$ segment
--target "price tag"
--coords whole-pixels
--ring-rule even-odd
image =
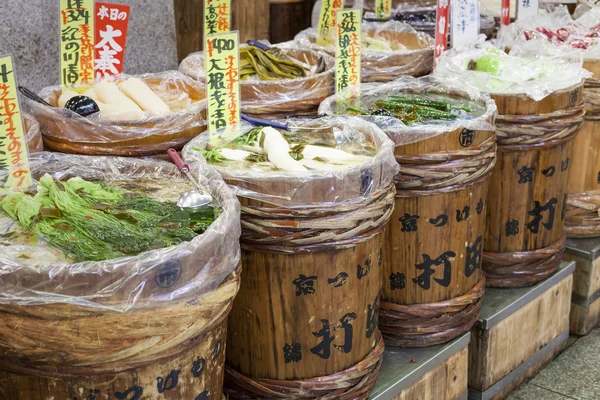
[[[338,11],[336,15],[337,38],[336,47],[336,94],[348,89],[344,99],[339,103],[347,106],[349,102],[357,103],[360,95],[361,69],[361,24],[362,14],[361,10],[356,9],[346,10]]]
[[[376,0],[376,14],[378,19],[387,19],[391,17],[392,13],[392,0]]]
[[[206,38],[205,45],[206,50],[205,63],[208,110],[208,125],[212,144],[223,140],[230,141],[237,135],[240,121],[239,61],[239,32],[235,31],[215,35],[211,35]]]
[[[126,5],[122,5],[96,2],[94,11],[95,41],[95,60],[94,69],[96,78],[101,78],[120,75],[123,69],[124,49],[125,51],[128,23],[130,12],[130,7]]]
[[[437,0],[436,20],[435,31],[435,49],[434,54],[435,58],[439,57],[447,48],[448,25],[449,23],[449,0]]]
[[[24,127],[17,94],[16,79],[11,56],[1,56],[0,61],[0,187],[24,191],[32,184],[31,173],[29,167],[27,145],[24,133]]]
[[[317,44],[326,45],[331,43],[330,31],[336,21],[336,12],[344,8],[344,0],[322,0],[322,1],[319,19],[318,30]]]
[[[452,46],[455,47],[467,45],[476,41],[480,31],[480,23],[479,0],[452,0],[451,13],[452,28],[451,33]]]
[[[516,15],[516,20],[521,20],[527,18],[535,17],[538,15],[539,7],[539,0],[516,0],[517,4]]]
[[[92,14],[94,9],[94,0],[60,0],[60,37],[61,59],[61,81],[62,85],[72,87],[92,83],[94,79],[94,19]]]
[[[205,38],[211,35],[228,32],[231,30],[231,0],[204,0],[204,36]]]
[[[501,25],[509,25],[510,23],[510,0],[502,0],[501,7]]]

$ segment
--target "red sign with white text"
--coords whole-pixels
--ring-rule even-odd
[[[122,73],[123,67],[123,63],[129,17],[130,13],[130,7],[125,5],[96,2],[94,14],[95,16],[95,65],[94,67],[96,79],[112,76],[117,76]]]
[[[434,54],[435,58],[439,57],[447,48],[448,29],[449,23],[449,0],[438,0],[437,4],[435,34],[435,49]]]
[[[510,0],[502,0],[501,7],[501,25],[509,25],[510,23]]]

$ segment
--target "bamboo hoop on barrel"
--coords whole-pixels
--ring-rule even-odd
[[[579,132],[585,116],[585,105],[582,101],[583,82],[577,85],[555,92],[538,102],[523,95],[496,95],[500,115],[497,119],[498,151],[498,163],[491,179],[489,201],[493,208],[489,212],[482,267],[486,275],[488,286],[503,287],[520,287],[532,285],[555,273],[559,266],[565,241],[563,225],[567,200],[568,170],[572,154],[573,140]],[[526,195],[515,197],[519,192]]]

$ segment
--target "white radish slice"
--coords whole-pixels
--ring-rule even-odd
[[[318,158],[322,158],[327,160],[331,162],[362,162],[371,159],[371,157],[351,154],[341,150],[320,146],[308,145],[304,147],[302,153],[305,158],[311,159]]]
[[[91,98],[97,102],[99,101],[98,95],[94,89],[95,88],[90,88],[83,92],[83,95],[88,97]]]
[[[238,161],[244,161],[251,153],[243,150],[239,150],[224,148],[222,148],[218,150],[218,151],[223,157],[229,160]]]
[[[120,106],[122,111],[136,110],[141,111],[141,108],[133,101],[123,93],[119,89],[117,85],[113,82],[106,80],[102,80],[96,84],[94,88],[99,100],[104,103],[113,105]]]
[[[75,91],[65,90],[58,99],[57,104],[59,108],[64,108],[65,104],[72,98],[76,96],[77,96],[81,95]]]
[[[286,171],[306,171],[305,167],[289,155],[290,148],[288,143],[280,132],[271,127],[264,127],[261,132],[264,136],[263,146],[267,154],[269,161],[273,163],[278,169]]]
[[[119,86],[122,92],[135,102],[140,108],[154,116],[165,117],[171,114],[171,111],[167,104],[162,101],[141,79],[135,78],[130,78],[125,81],[120,83]]]

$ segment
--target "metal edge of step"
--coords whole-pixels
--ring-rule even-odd
[[[567,239],[565,250],[565,252],[575,256],[577,256],[590,261],[593,261],[600,257],[600,238],[595,238],[591,239]]]
[[[369,400],[392,400],[400,394],[404,390],[408,388],[436,367],[446,361],[452,356],[468,346],[471,339],[471,333],[467,332],[460,337],[451,342],[443,349],[414,370],[404,376],[381,392],[369,398]],[[467,400],[467,391],[457,398],[460,400]]]
[[[491,387],[484,392],[479,391],[471,388],[468,389],[468,400],[490,400],[510,384],[521,376],[530,368],[561,345],[564,342],[569,338],[569,328],[560,334],[531,357]]]

